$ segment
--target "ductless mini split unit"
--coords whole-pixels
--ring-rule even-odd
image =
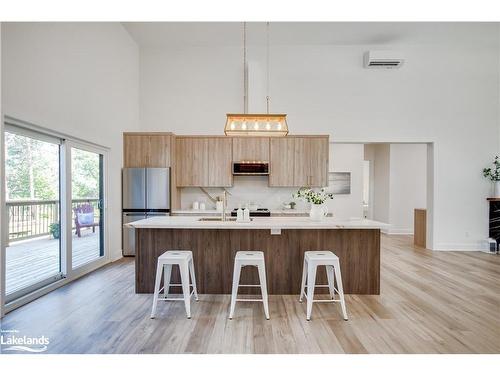
[[[404,59],[399,52],[391,51],[367,51],[364,56],[364,67],[368,69],[397,69],[401,67],[404,63]]]

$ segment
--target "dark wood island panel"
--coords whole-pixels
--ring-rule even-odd
[[[311,250],[329,250],[334,252],[340,260],[344,292],[348,294],[380,294],[380,229],[292,229],[282,230],[280,235],[272,235],[269,229],[160,229],[138,228],[136,232],[136,258],[135,262],[136,280],[136,293],[152,293],[154,288],[157,257],[167,250],[191,250],[193,253],[198,292],[202,294],[231,294],[234,256],[238,250],[259,250],[264,252],[265,256],[268,290],[269,294],[299,294],[303,263],[304,252]],[[255,267],[246,267],[241,274],[241,284],[258,284],[258,276]],[[324,267],[318,267],[317,284],[327,284]],[[173,267],[172,283],[178,283],[180,279],[177,267]],[[240,288],[240,293],[254,294],[261,291],[254,288]],[[176,292],[174,287],[171,292]]]

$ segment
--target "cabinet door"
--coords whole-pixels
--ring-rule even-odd
[[[143,168],[148,166],[149,137],[144,135],[138,135],[124,134],[124,160],[123,164],[125,168]]]
[[[176,168],[177,186],[207,186],[209,173],[208,168],[208,140],[205,138],[196,138],[176,138]]]
[[[277,187],[284,186],[282,187],[294,186],[294,152],[295,138],[274,138],[270,140],[270,165],[269,186]]]
[[[232,138],[217,138],[208,138],[208,184],[199,186],[224,187],[228,187],[232,186],[232,173],[231,169],[232,155]]]
[[[233,140],[233,154],[232,158],[233,162],[244,161],[265,161],[269,162],[269,138],[265,137],[234,137]]]
[[[154,135],[149,137],[149,148],[148,167],[157,168],[161,168],[170,167],[170,141],[171,137],[163,135]]]
[[[308,144],[309,173],[308,186],[315,187],[327,187],[328,185],[329,141],[329,137],[320,137],[316,138],[308,138]]]
[[[294,186],[303,187],[310,186],[310,172],[311,162],[309,156],[310,145],[309,138],[303,137],[296,137],[294,147],[294,161],[293,176]]]

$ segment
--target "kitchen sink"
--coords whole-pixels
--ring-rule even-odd
[[[198,219],[198,221],[210,221],[208,222],[215,221],[222,222],[222,218],[220,217],[206,217]],[[227,216],[226,221],[236,221],[236,218],[234,217],[228,217]],[[249,220],[253,220],[252,218]]]

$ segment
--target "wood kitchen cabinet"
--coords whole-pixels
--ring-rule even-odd
[[[328,186],[328,170],[329,148],[329,140],[328,136],[289,136],[282,138],[271,139],[270,154],[270,167],[269,186],[278,187],[324,187]]]
[[[270,158],[269,154],[270,150],[270,139],[267,137],[234,137],[232,140],[232,162],[249,161],[265,161],[269,162]]]
[[[220,137],[208,138],[208,169],[209,173],[207,186],[216,187],[230,187],[233,185],[232,166],[232,139]]]
[[[309,163],[310,161],[308,177],[307,186],[316,187],[324,187],[328,186],[329,155],[329,137],[311,137],[307,138],[308,148],[307,152]]]
[[[172,133],[159,133],[155,134],[149,133],[124,133],[124,166],[125,168],[170,167],[171,165],[171,156],[170,158],[171,149]]]
[[[285,137],[281,138],[272,138],[270,141],[270,158],[269,163],[270,163],[269,186],[276,187],[296,186],[294,183],[295,138],[291,137]]]
[[[176,182],[178,187],[228,187],[232,186],[231,160],[232,160],[232,139],[225,137],[188,137],[176,137]]]

